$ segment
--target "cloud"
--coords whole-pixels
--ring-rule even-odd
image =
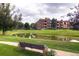
[[[22,4],[14,3],[15,6],[20,9],[22,14],[23,14],[23,18],[22,22],[25,23],[26,22],[33,23],[37,21],[37,19],[38,21],[40,17],[41,18],[48,17],[52,19],[54,17],[58,19],[60,19],[61,16],[65,15],[69,12],[70,8],[69,10],[70,7],[74,7],[75,4],[71,3],[30,3],[24,4],[26,3]]]

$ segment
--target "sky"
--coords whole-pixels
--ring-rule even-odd
[[[66,17],[67,13],[71,12],[70,8],[72,8],[77,4],[73,3],[25,3],[26,1],[22,3],[16,3],[18,2],[14,3],[11,4],[13,4],[17,7],[15,8],[19,8],[21,13],[22,13],[22,21],[23,23],[28,22],[31,24],[31,23],[35,23],[36,22],[41,18],[45,18],[46,17],[52,19],[53,18],[57,18],[59,20],[63,19],[64,20],[68,20],[68,17]],[[62,18],[62,16],[63,16],[63,17]]]

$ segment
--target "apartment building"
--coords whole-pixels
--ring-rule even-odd
[[[44,18],[46,19],[38,19],[40,20],[36,22],[36,28],[39,29],[50,29],[51,27],[51,20],[48,18]]]
[[[59,20],[61,21],[57,21],[57,28],[60,29],[66,29],[70,28],[70,22],[66,20],[67,21]]]
[[[39,19],[36,23],[36,29],[51,29],[52,28],[51,25],[51,20],[48,18],[44,18],[46,19]],[[72,26],[70,26],[70,21],[65,20],[67,21],[62,20],[58,21],[59,20],[57,20],[56,24],[57,22],[56,27],[58,29],[68,29]]]

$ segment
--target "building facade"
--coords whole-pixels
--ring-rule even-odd
[[[70,22],[68,21],[59,20],[61,21],[57,21],[57,28],[60,29],[69,29],[70,27]]]
[[[51,20],[48,18],[44,18],[46,19],[38,19],[40,20],[36,22],[36,28],[39,29],[50,29],[51,27]]]
[[[36,23],[36,29],[40,29],[38,30],[43,29],[52,29],[51,24],[51,20],[48,18],[44,18],[46,19],[39,19]],[[55,22],[57,23],[56,26],[57,29],[68,29],[72,26],[70,26],[70,21],[65,20],[67,21],[62,20]]]

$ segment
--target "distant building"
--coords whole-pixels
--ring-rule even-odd
[[[44,18],[46,19],[38,19],[40,20],[36,22],[36,28],[39,29],[50,29],[51,27],[51,20],[48,18]]]
[[[60,29],[69,29],[70,27],[70,22],[68,21],[59,20],[61,21],[57,21],[57,28]]]
[[[51,20],[48,18],[44,18],[46,19],[39,19],[36,23],[36,29],[40,29],[38,30],[43,29],[51,29],[52,28],[51,25]],[[57,29],[68,29],[72,26],[70,26],[70,21],[65,20],[67,21],[62,20],[55,22],[57,23],[56,26]]]

